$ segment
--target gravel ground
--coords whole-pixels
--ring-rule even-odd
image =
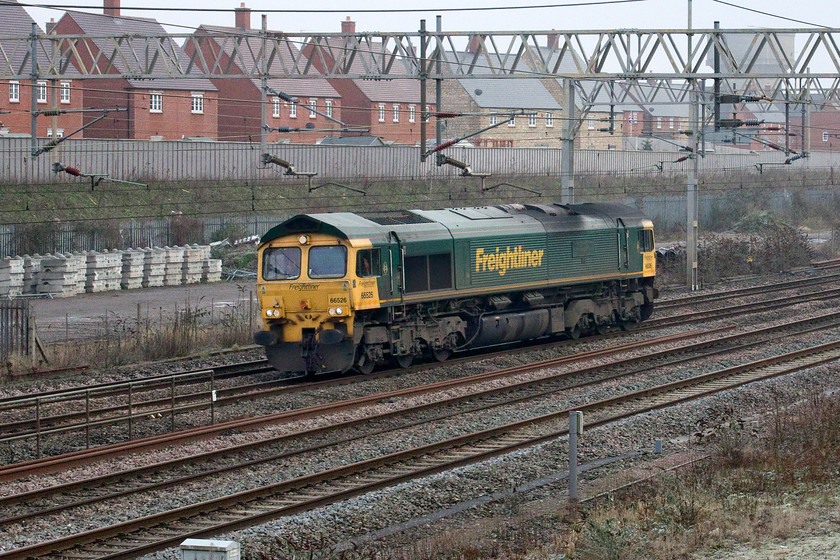
[[[566,441],[560,440],[496,459],[413,482],[229,535],[243,544],[246,557],[291,558],[301,550],[326,550],[351,538],[485,495],[557,473],[566,468]],[[518,406],[494,408],[493,413],[466,414],[439,424],[406,430],[310,456],[254,468],[243,474],[145,496],[122,506],[104,505],[64,514],[48,523],[11,528],[0,534],[0,546],[20,546],[33,538],[42,541],[61,534],[124,519],[120,510],[142,515],[276,481],[438,439],[471,430],[531,417],[628,390],[713,370],[768,355],[766,347],[689,365],[670,368],[629,381],[615,382],[584,390],[573,390]],[[590,461],[651,447],[653,438],[664,439],[670,457],[699,453],[696,438],[687,437],[726,421],[747,416],[839,386],[840,366],[833,364],[776,380],[753,384],[734,391],[588,432],[581,443],[581,461]],[[427,372],[327,389],[317,394],[300,394],[243,405],[242,411],[254,415],[408,386],[554,356],[558,352],[542,351]],[[6,494],[52,485],[91,474],[146,464],[207,449],[216,449],[271,434],[287,433],[304,427],[332,423],[337,417],[332,416],[189,444],[177,450],[164,450],[4,485],[0,492]],[[486,517],[520,509],[524,504],[563,495],[562,482],[494,503],[466,510],[440,521],[410,529],[379,541],[360,545],[365,553],[386,555],[389,549],[407,545],[451,527],[467,527]],[[648,454],[638,458],[624,460],[585,475],[582,487],[584,493],[606,475],[614,475],[656,459]],[[837,330],[786,341],[772,353],[797,349],[838,338]],[[770,316],[778,322],[794,315],[793,310],[736,319],[740,329],[768,326]],[[823,313],[834,309],[833,302],[817,302],[798,307],[796,313]],[[386,402],[361,410],[342,413],[342,418],[390,410],[398,404]],[[408,401],[425,402],[463,393],[467,389],[460,388]],[[613,345],[615,341],[589,341],[574,347],[575,351]],[[171,549],[148,558],[178,558],[178,552]],[[486,382],[487,387],[510,384],[512,380]],[[521,376],[517,380],[547,375],[545,371]],[[646,337],[640,332],[620,342]],[[734,324],[735,319],[703,325]],[[580,364],[550,370],[578,369]]]

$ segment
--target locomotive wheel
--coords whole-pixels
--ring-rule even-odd
[[[375,366],[375,361],[370,359],[365,355],[364,353],[357,363],[355,367],[358,372],[364,375],[370,374],[373,370]]]
[[[395,356],[394,360],[398,366],[404,369],[408,368],[412,365],[414,356],[410,354]]]
[[[569,338],[575,340],[579,339],[582,333],[582,329],[579,323],[578,323],[566,331]]]
[[[623,331],[631,331],[637,328],[640,322],[636,319],[629,319],[622,322],[620,326]]]
[[[449,349],[442,348],[433,350],[433,355],[436,361],[440,362],[444,362],[450,357],[452,353]]]
[[[607,333],[608,327],[607,323],[597,323],[595,327],[595,332],[599,335],[603,335]]]

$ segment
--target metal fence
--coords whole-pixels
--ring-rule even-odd
[[[174,230],[177,218],[142,220],[129,220],[94,229],[83,223],[49,223],[49,227],[36,236],[26,226],[0,225],[0,258],[26,254],[48,254],[96,251],[119,249],[172,246],[187,243],[206,243],[227,238],[232,242],[238,238],[262,234],[285,218],[284,216],[257,216],[208,217],[200,220],[200,230],[192,233],[197,236],[189,239],[179,239]]]
[[[115,178],[138,181],[216,180],[242,181],[298,181],[299,177],[285,175],[282,168],[261,166],[259,145],[255,143],[70,139],[61,145],[59,157],[61,162],[87,173],[106,174]],[[269,152],[293,164],[298,171],[318,173],[315,179],[373,179],[386,178],[414,180],[457,176],[461,170],[448,166],[437,166],[433,157],[421,163],[419,148],[410,146],[367,147],[269,144]],[[561,150],[557,148],[479,148],[451,147],[446,155],[469,164],[473,171],[504,176],[554,176],[560,173]],[[583,149],[575,152],[576,173],[685,173],[692,161],[675,163],[677,152],[600,150]],[[44,184],[79,180],[62,173],[52,173],[50,156],[30,157],[31,146],[29,138],[0,138],[0,184]],[[782,165],[785,158],[783,153],[734,151],[730,153],[709,153],[702,160],[703,171],[717,172],[738,169],[759,173],[761,165]],[[796,168],[831,168],[840,165],[840,155],[832,152],[812,152],[809,157],[796,162]],[[47,140],[38,139],[39,146]]]
[[[30,349],[30,309],[28,300],[0,300],[0,356],[4,365],[12,354],[29,355]]]

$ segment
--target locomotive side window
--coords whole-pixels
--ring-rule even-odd
[[[264,280],[289,280],[298,278],[300,276],[301,264],[301,250],[297,247],[275,247],[266,249],[263,253],[263,269],[262,274]]]
[[[640,231],[639,239],[640,251],[643,252],[650,252],[654,250],[654,244],[653,231],[645,229]]]
[[[452,288],[452,268],[451,253],[442,254],[405,257],[405,278],[406,292],[419,292]]]
[[[444,289],[452,287],[452,271],[451,254],[447,253],[443,254],[433,255],[429,256],[430,288],[432,290]]]
[[[309,276],[311,279],[332,278],[340,278],[346,275],[347,267],[347,248],[338,244],[333,246],[315,246],[309,249]]]
[[[360,277],[376,277],[381,275],[381,268],[380,249],[365,249],[357,251],[356,274]]]

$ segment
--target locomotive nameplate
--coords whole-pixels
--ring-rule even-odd
[[[504,276],[508,270],[517,269],[538,268],[542,266],[543,262],[544,249],[527,250],[523,245],[512,247],[508,246],[504,248],[496,247],[492,250],[486,250],[478,247],[475,251],[475,273],[490,271],[496,272],[500,276]]]

